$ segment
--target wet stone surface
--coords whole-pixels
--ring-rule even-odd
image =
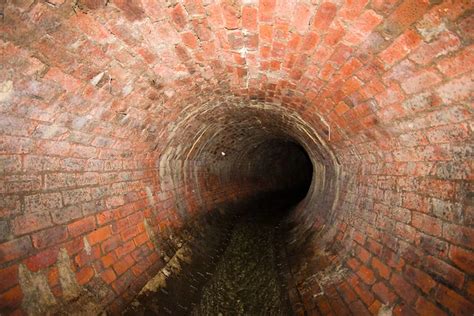
[[[280,203],[275,199],[270,204],[260,205],[247,212],[238,212],[238,215],[214,223],[209,229],[212,233],[202,235],[189,247],[193,249],[193,260],[189,262],[180,262],[181,267],[180,272],[168,278],[165,286],[155,291],[148,291],[137,297],[124,314],[129,315],[292,315],[282,264],[280,246],[282,242],[280,224],[282,206],[274,207]]]
[[[230,242],[216,268],[215,272],[209,281],[204,287],[200,301],[192,310],[191,315],[288,315],[290,311],[285,289],[282,285],[282,280],[278,266],[275,246],[277,242],[275,223],[268,214],[252,213],[241,218],[234,228]]]

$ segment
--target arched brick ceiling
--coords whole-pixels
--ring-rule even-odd
[[[450,1],[438,3],[426,1],[405,1],[400,5],[395,1],[288,1],[276,0],[254,1],[65,1],[57,0],[48,2],[16,1],[5,5],[2,25],[2,81],[13,80],[15,92],[9,101],[18,105],[13,111],[24,116],[44,114],[46,121],[60,123],[82,131],[89,129],[104,136],[94,141],[106,147],[125,147],[129,138],[136,139],[135,146],[164,144],[170,127],[180,118],[181,113],[195,107],[205,110],[207,104],[234,95],[246,100],[280,104],[297,113],[334,147],[356,146],[351,151],[358,157],[374,146],[384,149],[396,148],[406,138],[415,143],[422,140],[415,138],[413,124],[422,128],[465,121],[470,115],[466,103],[472,89],[472,76],[462,64],[472,59],[472,46],[460,47],[472,40],[472,32],[467,26],[472,19],[468,13],[471,8],[469,1]],[[21,76],[34,76],[35,81],[25,80]],[[119,138],[117,142],[107,139],[115,136]],[[10,125],[20,124],[13,119]],[[48,133],[62,133],[57,129]]]
[[[22,299],[37,293],[26,290],[18,275],[55,270],[65,252],[74,263],[74,272],[80,285],[95,286],[108,295],[99,299],[97,305],[121,312],[150,276],[163,268],[162,252],[176,253],[180,229],[213,211],[264,192],[280,189],[293,172],[290,168],[275,178],[259,176],[264,167],[282,163],[281,155],[296,143],[304,147],[313,163],[313,181],[305,199],[289,214],[292,225],[289,254],[297,254],[291,262],[298,293],[304,298],[319,286],[312,276],[323,268],[320,255],[328,255],[332,266],[344,266],[352,275],[337,290],[359,291],[348,308],[365,315],[384,304],[394,306],[394,311],[423,314],[465,314],[473,308],[472,252],[474,239],[472,193],[473,168],[472,149],[474,71],[474,25],[472,0],[265,0],[218,1],[208,0],[0,0],[0,276],[8,281],[0,285],[0,310],[10,312],[36,311]],[[112,267],[101,264],[115,256],[122,242],[145,254],[128,260],[115,258]],[[58,284],[49,279],[43,289],[50,288],[59,303],[54,308],[75,307],[62,299]],[[309,311],[315,310],[311,301],[295,303]],[[381,275],[379,267],[386,267],[388,275]]]

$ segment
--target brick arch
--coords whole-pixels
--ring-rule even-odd
[[[66,308],[79,293],[102,309],[120,312],[148,279],[163,268],[176,251],[182,227],[204,224],[186,219],[185,213],[196,219],[263,186],[233,176],[242,166],[231,156],[233,147],[238,158],[252,157],[251,147],[272,138],[299,141],[313,160],[313,187],[288,219],[293,241],[287,252],[292,256],[292,296],[295,309],[321,313],[375,314],[383,307],[399,314],[472,314],[473,287],[472,171],[472,93],[473,87],[472,4],[468,1],[363,0],[339,1],[255,0],[232,1],[56,0],[52,1],[9,1],[0,7],[0,199],[0,312],[11,313],[35,310],[29,299],[34,291],[25,290],[25,280],[33,279],[47,287],[41,308]],[[215,154],[226,148],[228,163],[219,163]],[[264,146],[262,152],[273,158],[279,151]],[[275,188],[280,181],[269,181],[268,188]],[[313,277],[324,270],[329,278]],[[257,118],[268,130],[262,133]]]

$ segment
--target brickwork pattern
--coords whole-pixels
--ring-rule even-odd
[[[315,314],[377,314],[381,308],[393,309],[394,314],[469,315],[474,311],[472,169],[472,92],[474,88],[473,9],[471,1],[385,0],[247,0],[237,1],[182,0],[176,1],[124,0],[18,0],[0,4],[0,311],[22,314],[24,293],[20,285],[20,266],[46,277],[48,287],[57,301],[66,300],[57,262],[61,249],[66,249],[79,287],[106,289],[102,303],[111,311],[118,312],[163,265],[162,248],[188,219],[254,193],[282,188],[276,179],[258,179],[259,165],[245,169],[241,162],[253,155],[251,149],[270,137],[296,140],[306,147],[316,172],[309,195],[292,215],[294,241],[288,249],[292,297],[297,310]],[[311,276],[331,265],[343,267],[345,279],[322,284],[311,282]],[[154,243],[145,228],[145,218],[160,242]]]

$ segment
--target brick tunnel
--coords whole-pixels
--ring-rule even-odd
[[[184,315],[474,315],[473,117],[474,5],[467,0],[5,0],[0,2],[0,315],[85,314]]]

